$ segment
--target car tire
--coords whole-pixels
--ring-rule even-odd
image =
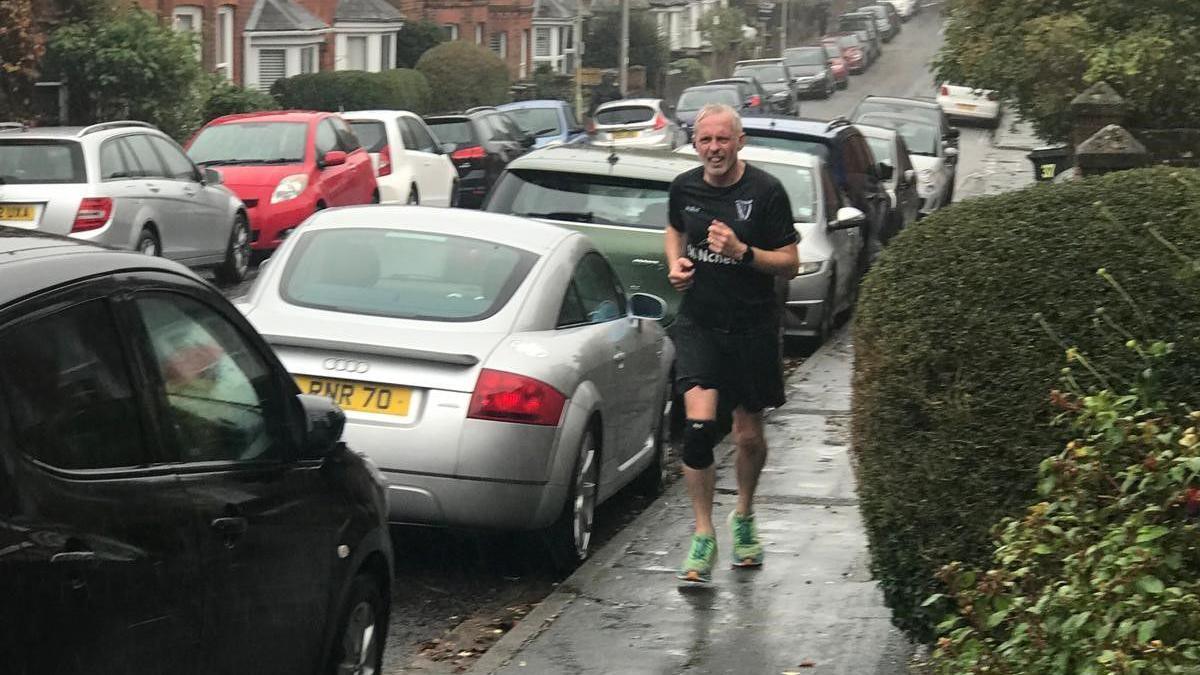
[[[245,215],[239,212],[235,217],[225,254],[225,258],[221,265],[215,269],[215,276],[218,282],[225,285],[236,285],[244,280],[248,272],[251,260],[250,243],[250,229]]]
[[[325,671],[328,675],[363,675],[381,672],[388,620],[388,603],[384,597],[380,582],[370,575],[360,573],[352,581],[344,604],[339,614],[328,661]]]
[[[825,311],[824,311],[816,333],[812,339],[814,343],[813,347],[819,347],[828,341],[833,332],[834,327],[836,323],[836,310],[835,312],[837,280],[835,272],[830,278],[828,288],[824,299]]]
[[[141,253],[154,257],[158,257],[162,255],[162,250],[161,243],[152,228],[148,226],[142,228],[135,246],[135,250]]]
[[[459,183],[457,180],[452,182],[449,195],[449,207],[453,208],[457,208],[460,200],[459,193]]]
[[[584,434],[572,469],[571,480],[560,517],[543,534],[550,564],[555,571],[562,573],[571,572],[591,554],[591,537],[597,503],[600,462],[600,454],[595,432],[589,427]]]
[[[380,194],[378,190],[373,191],[370,199],[370,204],[379,204],[381,200]]]
[[[674,401],[672,395],[672,385],[668,382],[662,405],[662,413],[654,431],[654,445],[652,461],[635,480],[634,485],[638,493],[650,497],[656,497],[662,493],[669,480],[672,427],[674,415]]]
[[[415,206],[420,204],[420,198],[417,186],[414,183],[410,188],[406,202],[406,205],[411,205]]]

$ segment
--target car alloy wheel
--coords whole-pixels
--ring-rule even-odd
[[[218,281],[229,284],[240,283],[247,275],[251,260],[250,237],[249,228],[245,216],[239,213],[235,219],[224,262],[217,268],[216,273]]]
[[[332,670],[336,675],[377,675],[381,665],[383,644],[386,628],[381,620],[385,615],[381,610],[382,600],[377,583],[369,577],[360,575],[354,579],[349,596],[348,609],[343,619],[336,649],[338,657]]]
[[[589,430],[585,435],[577,463],[576,474],[572,494],[572,530],[575,556],[578,561],[586,559],[590,551],[590,543],[595,513],[599,471],[593,433]]]
[[[161,247],[154,233],[148,229],[143,229],[137,244],[137,249],[139,253],[155,257],[161,256]]]

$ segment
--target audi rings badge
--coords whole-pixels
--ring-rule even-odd
[[[326,358],[323,363],[323,367],[328,370],[350,373],[362,374],[367,372],[371,366],[368,362],[359,360],[336,358]]]

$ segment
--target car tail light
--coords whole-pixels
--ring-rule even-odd
[[[392,172],[392,167],[389,146],[385,146],[379,151],[378,168],[378,176],[389,176]]]
[[[106,197],[91,197],[82,199],[71,228],[71,232],[89,231],[103,227],[108,221],[112,215],[113,203],[111,199]]]
[[[762,105],[762,100],[760,96],[756,94],[749,97],[748,104],[752,107],[757,107]]]
[[[664,129],[667,125],[667,121],[660,111],[656,116],[654,120],[653,130],[660,130]]]
[[[949,90],[947,85],[942,85],[940,88],[940,95],[945,96],[949,96],[950,94]]]
[[[537,425],[555,426],[559,423],[566,400],[564,395],[552,387],[538,380],[507,372],[483,369],[476,384],[467,418]]]
[[[486,152],[483,146],[471,146],[455,150],[451,155],[451,160],[457,160],[485,159]]]

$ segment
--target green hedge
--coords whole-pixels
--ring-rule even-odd
[[[212,83],[211,88],[204,96],[202,112],[202,124],[218,117],[231,114],[275,109],[279,107],[274,98],[268,94],[254,89],[244,88],[223,79]]]
[[[416,65],[416,69],[424,74],[430,85],[438,94],[436,102],[437,111],[460,111],[474,106],[495,105],[509,101],[509,75],[507,66],[499,57],[484,47],[461,41],[454,41],[441,44],[425,52]]]
[[[1016,513],[1033,501],[1038,463],[1059,448],[1069,432],[1050,423],[1057,411],[1048,404],[1068,345],[1082,348],[1101,371],[1124,377],[1138,368],[1122,346],[1125,339],[1108,321],[1142,339],[1161,338],[1177,345],[1163,373],[1163,393],[1171,400],[1195,403],[1200,372],[1200,289],[1195,268],[1170,249],[1200,251],[1200,173],[1190,170],[1155,169],[1123,172],[1088,181],[1050,185],[960,203],[919,222],[896,237],[864,284],[855,322],[854,439],[863,516],[867,525],[875,572],[898,624],[919,639],[931,640],[938,610],[920,606],[938,587],[933,576],[941,565],[957,559],[974,566],[986,566],[991,549],[988,530],[1003,517]],[[1131,303],[1095,272],[1104,267],[1135,301]],[[1097,327],[1095,310],[1102,305],[1109,319]]]
[[[376,73],[357,71],[329,71],[300,75],[275,81],[270,91],[282,108],[330,111],[373,109],[403,109],[421,114],[428,111],[432,96],[429,84],[421,73],[411,69],[395,69]]]

